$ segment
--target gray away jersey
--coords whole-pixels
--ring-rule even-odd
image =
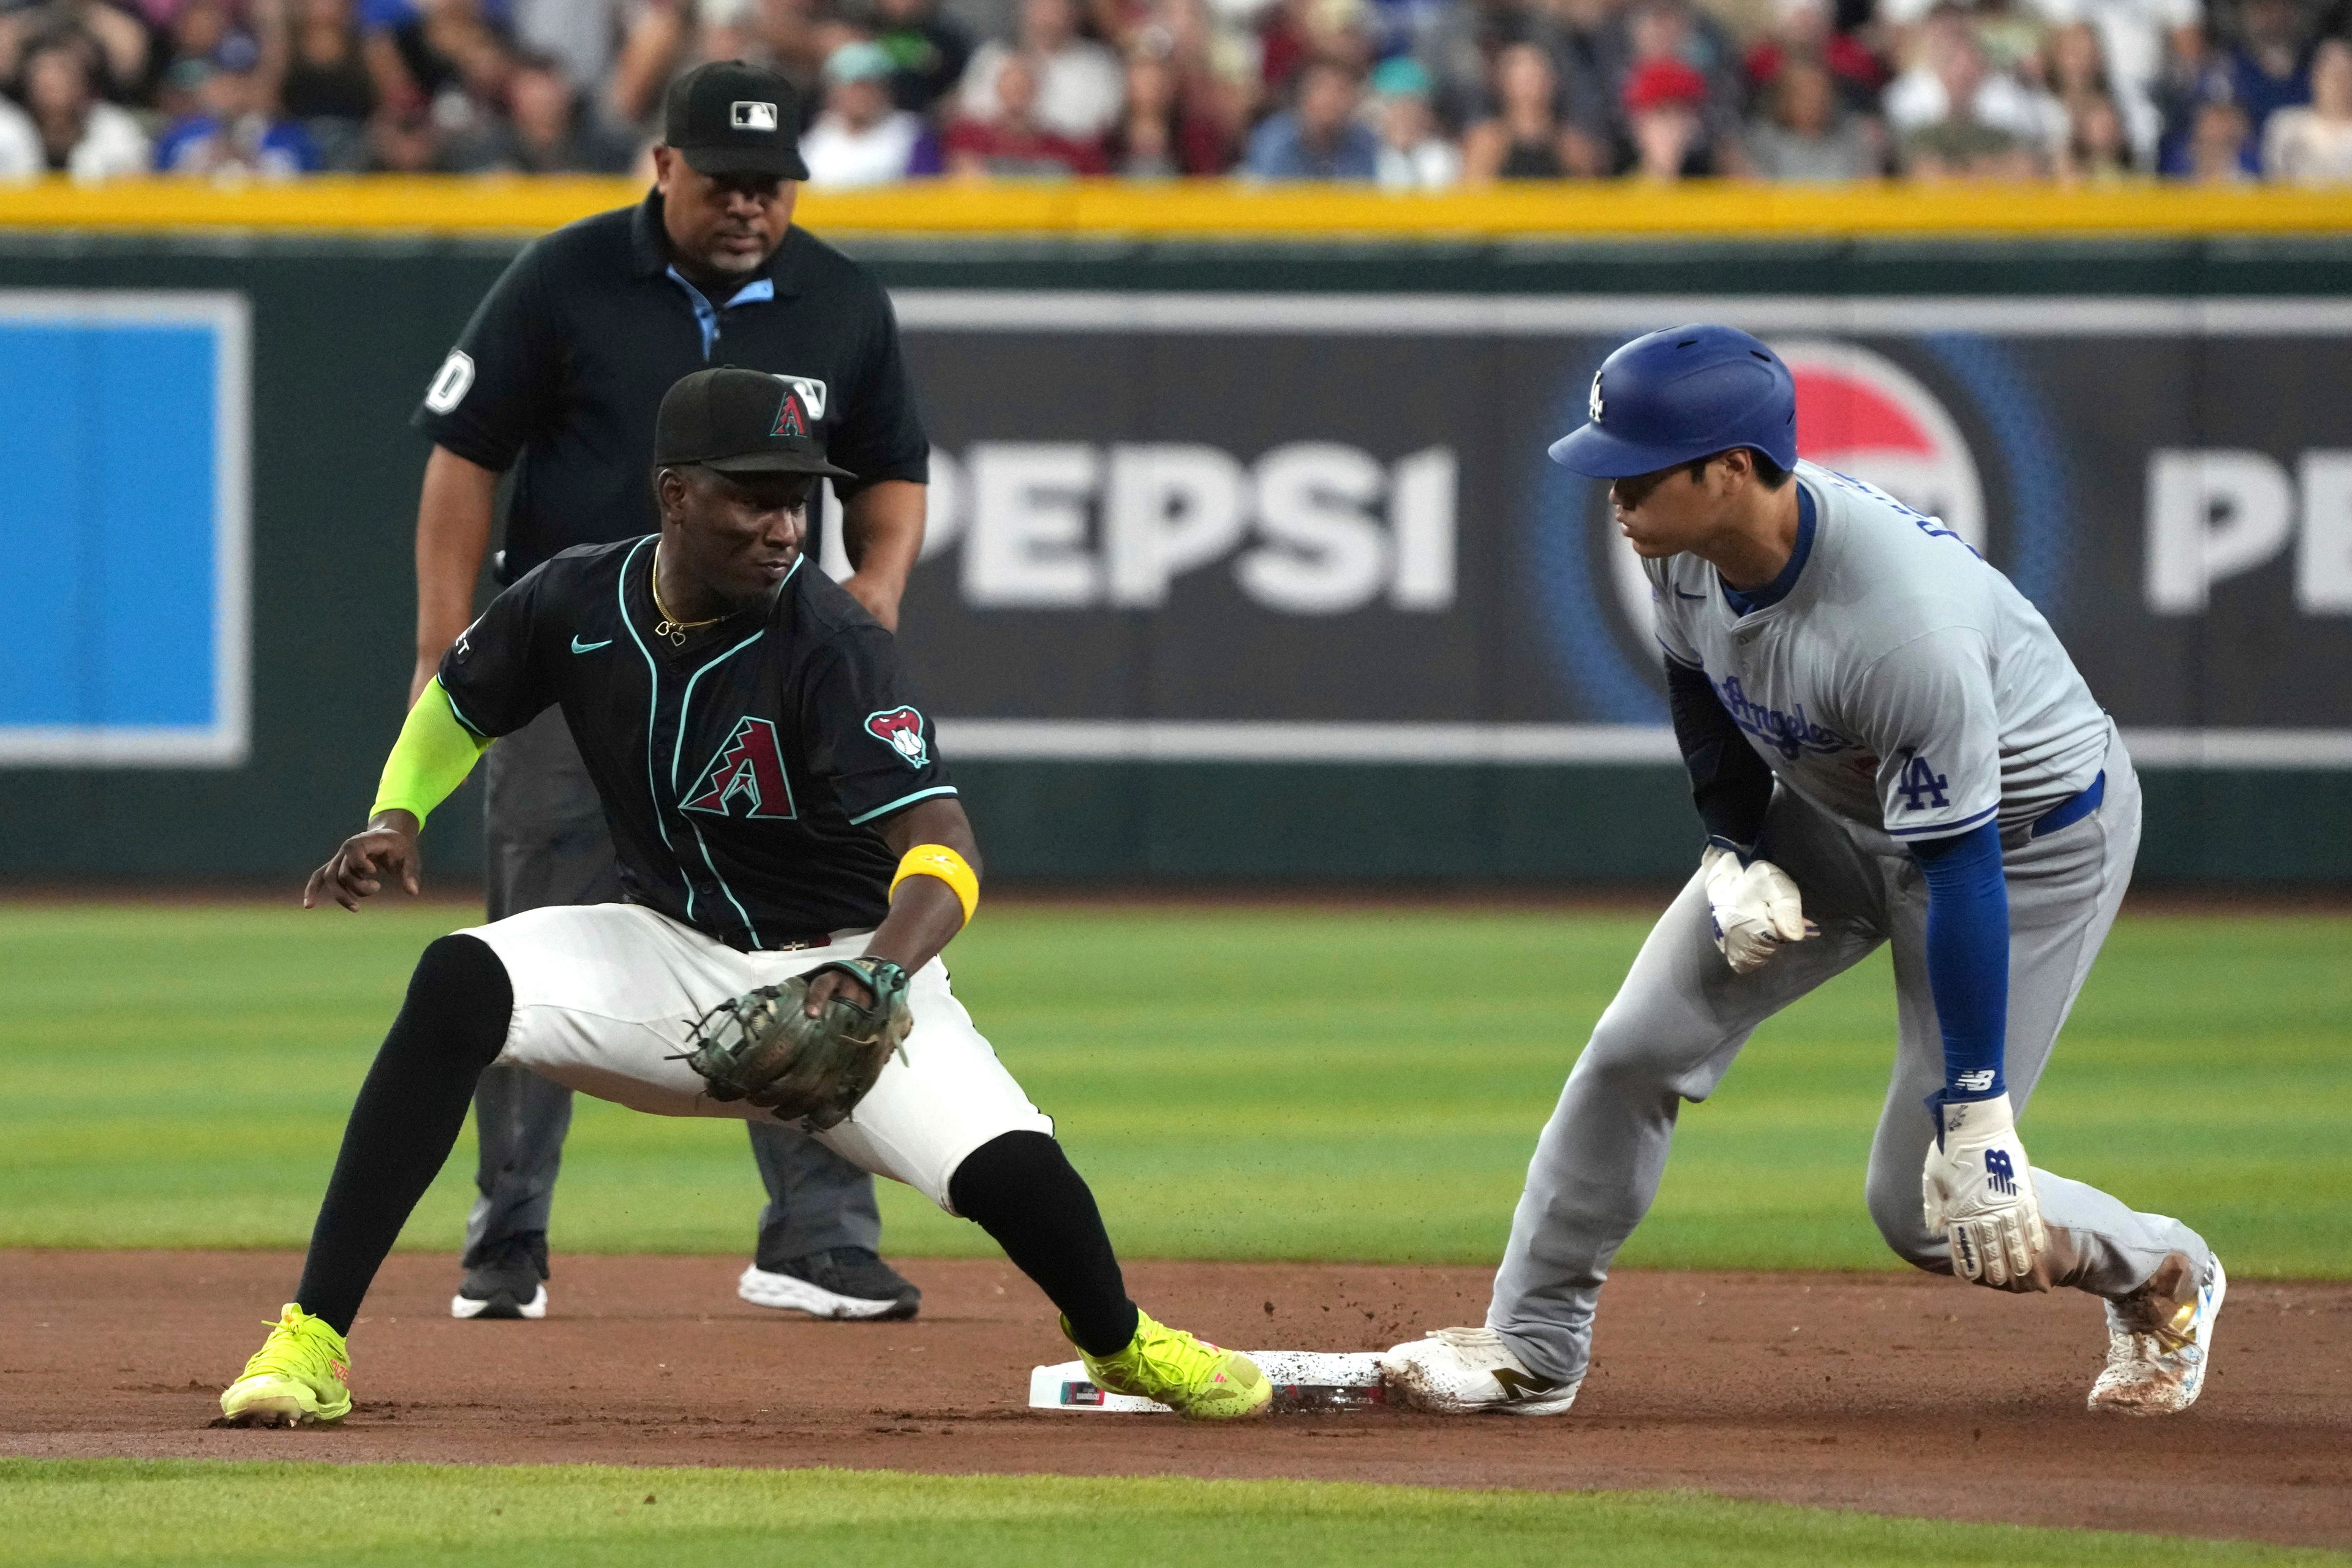
[[[1727,710],[1782,782],[1839,819],[1914,842],[1960,833],[1996,819],[2004,830],[2029,823],[2092,784],[2103,763],[2110,724],[2042,615],[2003,576],[1942,525],[1867,484],[1801,460],[1794,470],[1815,503],[1811,550],[1784,598],[1740,616],[1727,601],[1715,568],[1693,554],[1643,562],[1657,605],[1657,631],[1668,658],[1703,669]]]

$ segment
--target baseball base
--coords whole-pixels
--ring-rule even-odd
[[[1383,1406],[1388,1396],[1378,1368],[1379,1352],[1317,1352],[1288,1351],[1246,1352],[1274,1384],[1273,1410],[1275,1414],[1363,1410]],[[1082,1362],[1074,1361],[1033,1368],[1028,1400],[1031,1408],[1075,1412],[1170,1414],[1169,1407],[1153,1400],[1106,1392],[1089,1382]]]

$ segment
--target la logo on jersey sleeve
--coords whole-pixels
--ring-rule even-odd
[[[776,728],[770,721],[746,716],[739,723],[680,805],[680,809],[723,816],[740,816],[747,818],[789,819],[797,816],[782,757]]]
[[[877,711],[866,718],[864,728],[872,736],[888,745],[912,768],[919,770],[929,763],[928,742],[924,733],[922,714],[911,707],[903,706],[893,710]]]

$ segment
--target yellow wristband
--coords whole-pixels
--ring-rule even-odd
[[[903,857],[888,889],[893,898],[899,884],[911,876],[929,876],[943,881],[953,890],[963,909],[965,924],[969,922],[976,910],[980,894],[978,877],[956,849],[940,844],[919,844],[909,848]]]

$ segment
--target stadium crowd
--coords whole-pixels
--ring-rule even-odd
[[[1873,178],[2352,183],[2352,0],[0,0],[0,177],[100,179],[152,170],[225,178],[286,178],[317,171],[622,173],[643,168],[667,81],[704,58],[771,62],[805,89],[804,152],[817,186],[865,186],[921,177],[1036,180],[1093,175],[1358,181],[1399,190],[1618,175],[1835,181]]]

